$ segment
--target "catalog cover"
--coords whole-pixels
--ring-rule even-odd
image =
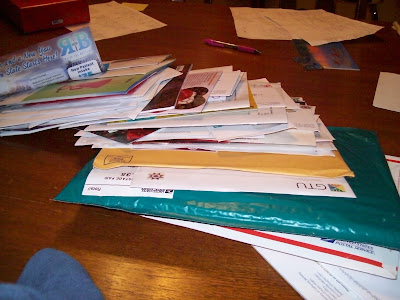
[[[100,56],[89,27],[84,28],[26,48],[1,57],[0,58],[0,95],[6,95],[18,92],[41,87],[54,83],[65,81],[69,79],[80,79],[87,76],[98,73],[104,70]]]

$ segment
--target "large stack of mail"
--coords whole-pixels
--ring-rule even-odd
[[[193,69],[191,65],[172,66],[174,61],[168,54],[106,63],[108,71],[81,80],[64,82],[6,97],[0,104],[2,108],[0,116],[0,136],[24,134],[55,128],[78,128],[76,146],[90,146],[101,149],[86,180],[82,194],[90,196],[125,196],[173,198],[175,190],[264,193],[357,198],[345,177],[354,175],[334,145],[334,139],[316,112],[316,107],[308,105],[301,97],[290,97],[279,83],[271,83],[265,78],[248,81],[246,72],[228,66],[206,69]],[[286,234],[224,227],[163,218],[153,218],[161,221],[202,231],[251,244],[262,254],[271,259],[271,264],[275,265],[274,256],[265,254],[266,248],[321,262],[317,267],[340,277],[338,271],[327,270],[324,263],[367,273],[371,282],[377,274],[388,292],[399,293],[392,285],[396,282],[400,252],[372,245]],[[307,178],[307,185],[324,188],[298,188],[298,178]],[[348,297],[356,295],[352,286],[344,292]],[[303,275],[295,280],[322,273],[318,268],[313,274]],[[336,279],[337,289],[349,284]],[[307,298],[313,293],[298,290]],[[318,289],[314,286],[311,290],[315,293]]]

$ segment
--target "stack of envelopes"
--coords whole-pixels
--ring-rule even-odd
[[[85,77],[84,80],[72,80],[48,85],[43,87],[4,97],[0,103],[0,136],[27,134],[54,128],[67,128],[99,122],[124,120],[138,113],[138,103],[152,98],[155,92],[152,88],[155,82],[169,79],[177,75],[177,71],[165,69],[175,60],[170,58],[170,54],[150,57],[108,62],[104,64],[107,71]]]
[[[193,71],[192,64],[173,66],[169,54],[128,60],[107,62],[108,71],[81,81],[68,81],[8,97],[0,103],[3,107],[0,116],[0,135],[24,134],[52,128],[78,128],[76,146],[90,145],[101,150],[55,199],[62,201],[97,205],[157,217],[162,221],[230,238],[261,247],[279,251],[392,279],[397,278],[399,256],[400,240],[395,233],[400,233],[398,196],[376,137],[373,133],[357,129],[337,128],[327,129],[313,106],[308,105],[301,97],[290,97],[279,83],[271,83],[265,78],[248,81],[246,72],[227,66]]]
[[[157,220],[206,232],[254,245],[262,253],[263,249],[272,249],[325,263],[380,276],[390,291],[398,271],[400,242],[392,236],[399,231],[397,193],[375,135],[367,131],[345,128],[326,128],[314,107],[309,105],[300,97],[290,97],[279,83],[271,83],[265,78],[248,81],[246,72],[235,70],[230,66],[192,71],[192,65],[179,65],[162,72],[177,71],[176,77],[154,84],[154,97],[138,102],[136,114],[123,121],[92,124],[79,131],[76,146],[90,146],[102,149],[55,199],[62,201],[90,204],[142,214]],[[370,183],[371,181],[388,191],[383,195]],[[376,237],[384,227],[387,232]],[[387,229],[389,223],[395,226]]]

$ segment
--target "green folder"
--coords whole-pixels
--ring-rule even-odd
[[[93,161],[89,162],[70,182],[54,200],[99,206],[111,209],[116,209],[134,213],[187,220],[219,225],[289,233],[372,244],[394,249],[400,249],[400,200],[376,134],[370,131],[350,128],[330,127],[330,131],[335,138],[335,144],[343,158],[355,174],[355,178],[346,178],[358,198],[286,195],[282,194],[248,193],[190,191],[175,190],[173,199],[164,199],[143,197],[83,196],[82,192],[86,179],[92,168]]]

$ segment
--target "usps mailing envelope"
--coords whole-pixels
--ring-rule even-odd
[[[192,229],[256,246],[278,251],[321,262],[376,275],[396,280],[398,272],[399,256],[399,251],[389,249],[368,244],[327,239],[298,235],[280,233],[239,228],[224,227],[194,222],[148,216],[142,216],[152,219]]]

